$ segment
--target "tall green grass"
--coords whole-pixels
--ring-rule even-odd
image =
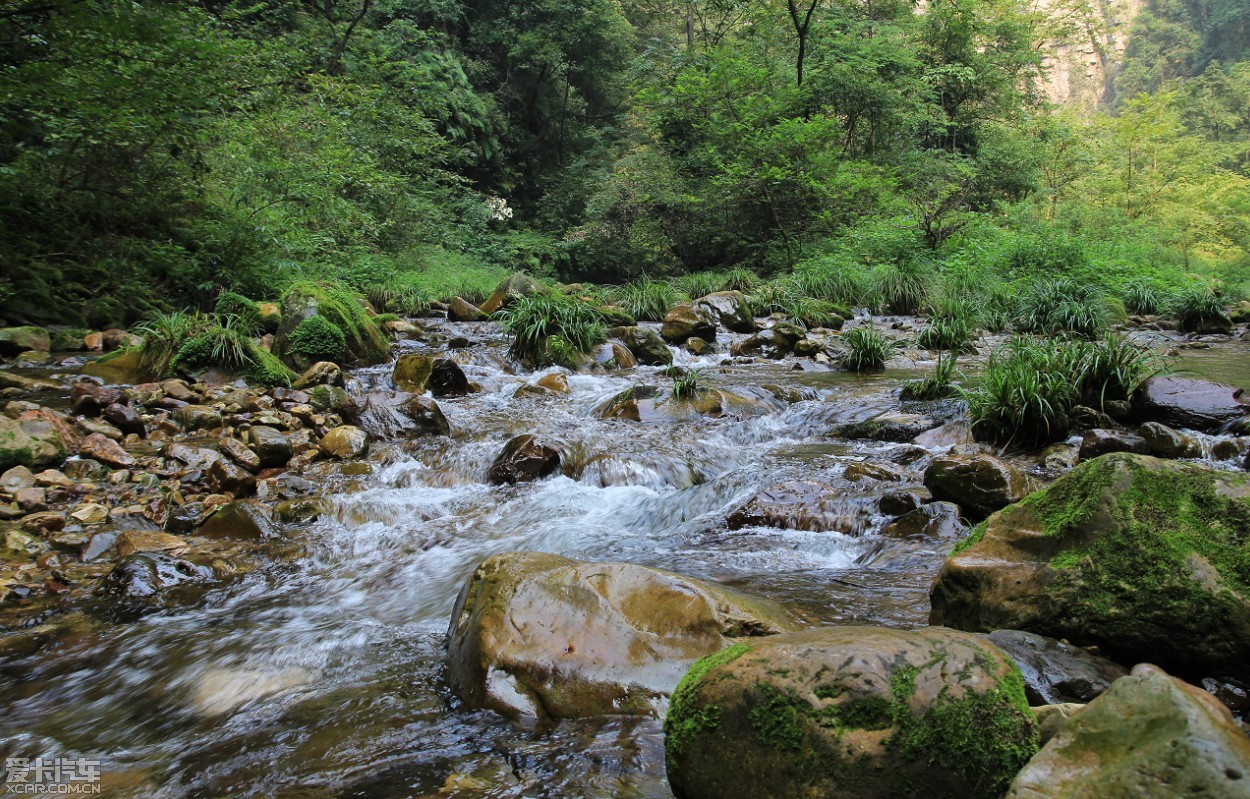
[[[843,364],[846,368],[856,372],[879,371],[902,344],[901,342],[888,337],[872,326],[856,327],[843,335],[841,341],[847,348],[847,352],[843,359]]]
[[[498,315],[505,329],[513,338],[509,351],[512,357],[531,368],[554,365],[576,368],[581,357],[590,353],[594,347],[606,340],[606,328],[599,313],[590,304],[552,293],[527,295],[519,298]]]

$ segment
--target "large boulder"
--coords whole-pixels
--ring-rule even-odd
[[[969,518],[980,518],[1026,497],[1035,485],[1029,477],[1001,459],[988,454],[954,454],[935,458],[925,472],[924,483],[936,499],[950,501],[959,505]]]
[[[140,383],[152,376],[145,373],[142,361],[142,350],[138,346],[118,350],[90,362],[82,368],[82,374],[99,378],[109,385],[130,385]]]
[[[521,273],[514,273],[500,284],[492,294],[480,307],[480,312],[489,316],[506,307],[520,297],[536,294],[543,294],[548,292],[547,288],[532,278]]]
[[[1250,412],[1250,398],[1245,397],[1242,390],[1233,386],[1199,379],[1170,376],[1152,378],[1146,381],[1135,395],[1136,412],[1143,421],[1155,421],[1173,427],[1212,431],[1227,423],[1241,418]]]
[[[1205,676],[1244,673],[1250,650],[1250,476],[1121,452],[1086,462],[1045,489],[990,517],[946,562],[931,591],[931,622],[968,630],[1019,629],[1098,648],[1112,659],[1131,663],[1149,659],[1183,675]]]
[[[508,553],[489,558],[478,566],[456,602],[449,633],[448,678],[452,690],[471,707],[486,707],[506,714],[556,718],[622,714],[662,715],[666,699],[691,664],[700,657],[726,648],[737,638],[793,630],[794,624],[782,609],[769,602],[669,572],[623,563],[586,563],[544,553]]]
[[[21,465],[37,471],[54,466],[65,460],[69,453],[69,444],[63,431],[54,422],[40,418],[33,418],[16,420],[0,416],[0,471]]]
[[[1238,728],[1228,710],[1206,692],[1171,677],[1154,666],[1140,665],[1127,677],[1117,680],[1107,691],[1069,719],[1063,727],[1023,769],[1012,784],[1006,799],[1089,799],[1093,797],[1132,797],[1136,799],[1171,799],[1182,796],[1209,799],[1243,799],[1250,795],[1250,739]]]
[[[458,322],[467,322],[486,321],[489,317],[478,308],[457,295],[452,300],[448,307],[447,316],[449,321]]]
[[[638,362],[647,365],[671,365],[673,361],[672,351],[667,347],[662,339],[652,330],[645,328],[634,326],[624,328],[617,331],[618,337],[625,345]]]
[[[273,351],[276,356],[294,361],[300,361],[291,351],[291,336],[304,321],[318,314],[343,333],[348,353],[361,364],[374,364],[383,362],[389,357],[390,341],[365,313],[356,299],[340,290],[317,284],[299,284],[287,292],[282,302],[281,321],[274,338]],[[310,365],[306,360],[298,366],[305,368]]]
[[[393,368],[392,379],[396,387],[403,391],[415,394],[422,394],[427,390],[434,370],[436,359],[431,356],[412,353],[408,353],[399,356],[396,360]]]
[[[1203,453],[1201,443],[1194,438],[1157,422],[1147,422],[1138,429],[1137,433],[1145,442],[1150,454],[1163,458],[1180,459],[1201,458]]]
[[[727,330],[740,333],[750,333],[755,331],[754,318],[750,310],[747,298],[741,291],[724,291],[713,293],[695,300],[695,306],[714,315]]]
[[[451,426],[437,403],[432,399],[422,396],[411,396],[400,405],[401,411],[413,424],[404,431],[412,435],[438,435],[449,436],[451,432]]]
[[[0,355],[10,357],[26,351],[47,352],[51,351],[51,338],[49,333],[45,328],[28,326],[6,328],[0,329]]]
[[[556,472],[561,466],[561,452],[555,445],[530,434],[523,434],[510,440],[489,468],[488,478],[492,484],[511,484],[539,480]]]
[[[1026,703],[1020,674],[1008,658],[981,638],[939,627],[912,631],[863,627],[829,627],[745,642],[699,661],[683,679],[673,698],[665,723],[667,772],[677,799],[722,799],[726,797],[821,797],[825,799],[997,799],[1037,747],[1037,723]]]
[[[681,344],[692,337],[698,337],[706,341],[715,341],[717,332],[717,318],[714,312],[705,307],[696,305],[679,305],[670,310],[664,318],[660,334],[665,341],[674,344]]]

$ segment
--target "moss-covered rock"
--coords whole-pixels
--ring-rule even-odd
[[[51,338],[48,331],[42,327],[26,326],[0,329],[0,355],[11,356],[27,351],[49,352],[51,348]]]
[[[347,351],[347,345],[345,333],[321,315],[313,315],[303,320],[291,333],[289,339],[289,353],[299,356],[311,363],[326,361],[337,363],[344,361]]]
[[[1241,674],[1250,659],[1250,476],[1118,452],[1085,463],[1049,487],[990,517],[947,561],[931,591],[931,622],[968,630],[1022,629],[1084,645],[1093,645],[1120,662],[1154,661],[1182,675]]]
[[[69,445],[63,433],[56,424],[44,419],[28,419],[16,420],[0,416],[0,472],[15,466],[24,466],[36,471],[58,465],[69,455]]]
[[[449,633],[448,678],[453,691],[472,707],[487,707],[507,714],[558,718],[624,714],[656,716],[688,667],[699,658],[729,646],[738,638],[792,630],[796,624],[783,609],[769,602],[677,574],[626,563],[585,563],[546,553],[508,553],[489,558],[479,565],[458,598]]]
[[[423,393],[427,390],[434,368],[436,360],[433,356],[412,353],[406,353],[397,357],[392,373],[392,380],[397,388],[410,393],[419,394]]]
[[[660,334],[665,341],[674,344],[681,344],[691,337],[696,336],[710,342],[716,340],[718,319],[715,312],[706,306],[690,305],[681,305],[673,308],[665,315]]]
[[[1250,794],[1250,740],[1236,725],[1228,710],[1209,694],[1172,677],[1152,665],[1135,667],[1132,675],[1117,680],[1110,689],[1074,715],[1016,777],[1006,799],[1087,799],[1091,797],[1132,797],[1136,799],[1170,799],[1183,796],[1210,799],[1243,799]]]
[[[85,365],[82,370],[82,374],[100,378],[108,385],[132,385],[142,382],[150,377],[143,372],[142,351],[140,347],[128,347],[113,351],[98,358]]]
[[[347,351],[356,361],[365,364],[381,363],[389,356],[390,341],[368,316],[357,298],[343,288],[304,280],[290,287],[283,298],[282,309],[282,321],[275,336],[274,353],[286,361],[300,355],[293,351],[292,335],[306,320],[316,316],[322,317],[343,334]]]
[[[1003,654],[978,637],[942,628],[908,631],[862,627],[838,627],[774,636],[743,644],[696,663],[674,693],[664,729],[669,782],[678,799],[719,799],[725,796],[854,798],[997,799],[1037,747],[1037,725],[1026,701],[1020,673]]]

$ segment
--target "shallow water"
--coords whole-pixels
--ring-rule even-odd
[[[668,797],[659,722],[632,718],[529,725],[462,709],[446,689],[441,672],[447,625],[456,595],[476,564],[491,553],[542,550],[581,559],[632,561],[730,584],[786,603],[819,624],[924,625],[928,614],[928,588],[950,542],[882,539],[875,499],[898,484],[852,483],[842,476],[847,464],[865,459],[903,463],[918,482],[930,455],[912,445],[842,441],[827,437],[831,425],[898,407],[899,380],[921,373],[907,368],[869,377],[765,362],[722,367],[718,357],[678,359],[703,371],[704,383],[726,393],[727,415],[712,420],[678,409],[670,418],[662,401],[652,424],[598,420],[593,409],[633,384],[666,389],[671,381],[644,367],[625,375],[574,375],[569,396],[513,396],[518,386],[541,375],[514,374],[504,362],[501,335],[491,324],[454,327],[480,343],[453,355],[484,391],[466,398],[439,400],[455,431],[452,439],[391,440],[373,446],[369,476],[331,478],[325,488],[334,512],[297,532],[305,553],[211,593],[198,605],[115,626],[81,617],[50,646],[33,656],[0,663],[0,748],[6,757],[90,757],[104,760],[105,795],[112,797]],[[862,528],[858,536],[758,528],[728,531],[724,519],[759,489],[787,479],[820,480],[843,489],[844,512]],[[517,488],[488,486],[485,471],[508,439],[524,431],[559,440],[571,473]],[[358,373],[356,391],[389,389],[389,366]],[[802,399],[792,404],[775,397],[789,390]]]

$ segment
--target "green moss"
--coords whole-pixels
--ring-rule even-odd
[[[800,697],[792,693],[782,691],[766,683],[756,683],[756,692],[763,700],[749,711],[749,720],[758,739],[766,745],[783,750],[797,750],[804,739],[803,721],[811,712],[811,707]]]
[[[950,553],[951,558],[965,551],[981,541],[986,532],[986,523],[981,521],[971,532],[968,537],[957,543],[952,549]]]
[[[294,330],[289,337],[289,352],[303,356],[312,361],[331,361],[339,364],[344,360],[347,352],[347,343],[345,333],[324,317],[318,314],[304,319]]]
[[[133,349],[138,349],[140,348],[122,347],[100,356],[93,362],[102,365],[116,360],[124,356]]]
[[[716,706],[701,706],[698,699],[698,691],[704,680],[712,670],[734,661],[751,650],[751,645],[747,643],[738,643],[719,652],[706,656],[695,662],[685,674],[671,697],[669,709],[664,722],[666,756],[671,761],[680,756],[692,738],[703,731],[714,729],[719,725],[720,709]]]
[[[401,317],[397,314],[393,313],[383,313],[372,318],[373,324],[380,326],[386,323],[391,322],[400,321]]]
[[[299,281],[289,287],[284,298],[284,302],[294,296],[308,297],[316,302],[318,314],[323,317],[342,332],[347,343],[347,347],[354,356],[364,362],[378,362],[385,359],[389,352],[389,341],[368,316],[356,297],[344,288],[324,283],[309,281]]]
[[[214,313],[220,317],[237,317],[239,328],[250,334],[257,332],[261,327],[260,312],[257,303],[250,299],[234,292],[223,292],[218,298],[214,307]]]
[[[289,386],[296,376],[281,360],[271,353],[256,345],[253,352],[255,364],[248,373],[248,378],[254,383],[268,387]]]

